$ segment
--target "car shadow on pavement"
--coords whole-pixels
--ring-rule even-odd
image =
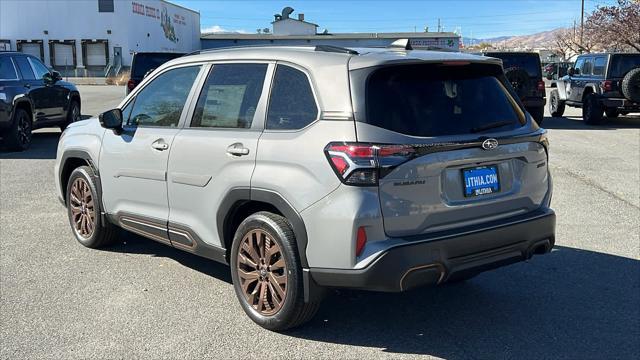
[[[640,129],[640,116],[634,115],[628,115],[611,119],[607,119],[602,125],[588,125],[583,121],[581,117],[569,116],[571,117],[545,117],[542,127],[548,129],[588,130],[605,130],[628,129]]]
[[[143,237],[119,228],[119,235],[118,242],[111,246],[99,250],[105,251],[132,254],[141,254],[172,259],[182,265],[230,284],[232,283],[229,267],[225,265],[172,247]]]
[[[640,350],[640,261],[634,259],[566,247],[557,247],[551,254],[536,256],[533,260],[483,274],[467,282],[417,290],[399,294],[393,294],[346,291],[335,292],[325,300],[318,314],[311,323],[288,332],[289,336],[330,343],[378,348],[389,353],[427,354],[448,359],[473,358],[516,358],[527,359],[550,358],[634,358]]]
[[[57,146],[61,133],[58,129],[44,129],[42,130],[38,130],[32,134],[32,142],[30,147],[26,151],[18,152],[8,151],[4,146],[4,145],[0,139],[0,159],[56,159]]]

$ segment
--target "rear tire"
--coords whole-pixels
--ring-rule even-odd
[[[530,108],[529,111],[533,118],[539,126],[541,125],[544,120],[544,107],[542,106],[540,107]]]
[[[549,107],[549,111],[552,117],[562,117],[564,113],[565,109],[565,101],[561,100],[559,96],[559,93],[557,89],[553,89],[550,94]]]
[[[586,96],[583,102],[582,113],[584,122],[589,125],[598,125],[602,123],[604,119],[603,114],[604,110],[602,106],[599,101],[598,96],[592,93]]]
[[[239,226],[234,237],[230,255],[231,271],[235,292],[244,311],[254,322],[264,328],[275,331],[280,331],[298,326],[310,320],[319,308],[320,302],[305,303],[301,264],[298,255],[295,237],[290,225],[284,217],[268,212],[258,212],[245,219]]]
[[[640,102],[640,67],[638,67],[629,71],[624,77],[621,84],[621,91],[626,98],[631,101],[636,102]]]
[[[620,112],[616,109],[605,109],[605,111],[606,117],[611,118],[615,118],[619,116],[620,114]]]
[[[14,113],[14,118],[11,126],[3,135],[7,148],[12,151],[22,151],[26,150],[30,147],[32,140],[32,122],[31,117],[27,111],[21,108],[17,108]]]
[[[78,242],[87,247],[92,248],[100,248],[114,243],[117,239],[118,228],[114,225],[108,222],[102,223],[101,208],[101,200],[98,193],[95,182],[95,175],[92,169],[88,166],[82,166],[73,170],[68,181],[66,193],[66,202],[69,222],[73,232]]]

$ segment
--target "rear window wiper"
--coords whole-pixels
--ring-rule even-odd
[[[500,122],[495,122],[487,124],[477,127],[471,129],[470,131],[471,133],[475,133],[501,127],[507,125],[513,124],[515,122],[513,121],[498,121]]]

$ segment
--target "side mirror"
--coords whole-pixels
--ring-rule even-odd
[[[572,67],[568,68],[567,73],[569,76],[573,76],[575,73],[574,69],[575,68]]]
[[[99,119],[101,126],[107,129],[110,129],[114,131],[114,133],[119,134],[122,130],[122,111],[116,108],[116,109],[109,110],[99,115]]]
[[[54,84],[58,81],[62,81],[62,77],[60,73],[56,71],[52,71],[52,72],[44,74],[43,77],[44,82],[47,84]]]

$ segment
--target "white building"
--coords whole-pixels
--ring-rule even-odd
[[[304,14],[298,14],[298,19],[291,18],[290,16],[294,9],[290,7],[283,8],[282,14],[275,14],[275,19],[272,23],[273,33],[275,35],[316,35],[318,25],[316,24],[304,21]]]
[[[0,50],[16,50],[34,55],[42,59],[45,63],[69,76],[104,76],[107,70],[113,75],[117,70],[130,66],[133,52],[190,52],[200,49],[200,13],[162,0],[136,0],[130,1],[108,0],[86,0],[64,1],[31,0],[9,1],[0,0]]]

